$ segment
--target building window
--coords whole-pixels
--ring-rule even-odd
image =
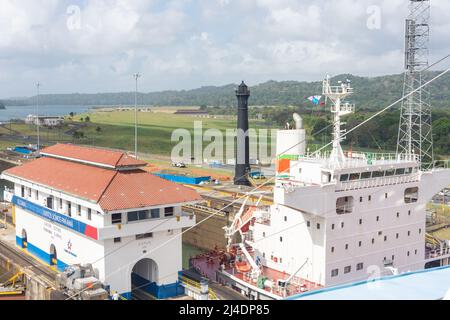
[[[408,232],[408,236],[410,236],[411,232],[409,230]]]
[[[357,269],[358,271],[363,270],[364,266],[364,264],[362,263],[358,263],[357,265]]]
[[[146,239],[151,238],[153,237],[153,233],[146,233],[144,234],[140,234],[136,235],[136,240]]]
[[[379,223],[380,218],[378,215],[376,218],[377,223],[378,221]]]
[[[349,246],[347,243],[345,246],[345,250],[348,250]]]
[[[31,198],[32,196],[32,189],[30,188],[28,188],[28,197]]]
[[[307,227],[310,227],[311,225],[310,221],[307,221]]]
[[[160,218],[160,209],[152,209],[150,210],[151,216],[152,219]]]
[[[396,234],[396,239],[399,239],[399,233]]]
[[[422,231],[422,230],[420,227],[419,232],[420,235]]]
[[[408,251],[407,254],[408,258],[410,255],[410,251]]]
[[[401,217],[400,216],[400,214],[401,213],[397,212],[397,218]]]
[[[263,233],[263,237],[266,237],[266,233],[264,231]]]
[[[92,211],[89,207],[87,213],[87,218],[88,220],[92,220]]]
[[[359,224],[362,225],[363,221],[362,219],[359,219]]]
[[[114,243],[120,243],[121,241],[121,237],[116,237],[118,238],[114,238]]]
[[[320,229],[320,223],[317,223],[317,229]]]
[[[376,243],[375,242],[375,240],[376,239],[372,238],[372,244]]]
[[[416,248],[415,253],[416,256],[418,252],[418,251]]]
[[[371,201],[372,199],[371,195],[368,196],[368,201]]]
[[[169,217],[174,215],[174,207],[168,207],[164,209],[165,215],[165,217]]]
[[[24,198],[25,196],[25,187],[23,186],[21,186],[21,197]]]
[[[53,201],[54,201],[53,197],[47,197],[47,206],[49,209],[53,209]]]
[[[407,203],[414,203],[418,201],[418,194],[419,190],[418,187],[415,187],[411,188],[407,188],[404,193],[404,202]]]
[[[60,197],[59,202],[59,207],[61,211],[63,208],[63,201]]]
[[[339,270],[337,269],[333,269],[331,272],[331,277],[335,277],[338,276]]]
[[[412,215],[411,214],[411,210],[408,211],[408,216]]]
[[[133,222],[137,221],[150,219],[150,211],[148,210],[142,210],[138,211],[128,212],[127,215],[128,222]]]
[[[363,246],[362,245],[362,241],[359,241],[359,247]]]
[[[70,218],[72,216],[71,209],[71,202],[68,202],[67,213]]]
[[[386,243],[387,240],[387,236],[384,236],[384,240]]]
[[[392,255],[391,259],[392,257],[392,260],[395,260],[395,255]]]
[[[336,202],[336,213],[339,215],[343,214],[347,214],[352,213],[353,209],[353,203],[354,199],[351,195],[350,197],[346,196],[348,197],[342,197],[337,199]]]
[[[389,198],[388,197],[388,193],[385,193],[385,199]]]
[[[372,172],[365,172],[361,173],[361,179],[370,179],[372,174]]]
[[[340,180],[341,182],[345,182],[348,181],[349,177],[349,176],[348,174],[344,174],[340,176]]]
[[[341,228],[344,228],[344,222],[341,223]]]
[[[122,222],[122,213],[114,213],[116,214],[112,214],[111,218],[112,220],[112,224],[121,224]]]
[[[331,252],[334,253],[335,249],[335,247],[331,247]]]
[[[284,216],[284,221],[287,222],[287,216]]]
[[[280,242],[283,242],[283,237],[280,237]]]
[[[360,203],[364,202],[363,201],[363,197],[360,197]]]
[[[81,216],[81,205],[77,205],[77,212],[78,216]]]
[[[332,224],[332,228],[330,229],[334,230],[335,228],[335,224]]]
[[[344,269],[344,273],[347,274],[351,272],[351,266],[346,266]]]
[[[39,198],[39,194],[38,190],[36,190],[35,195],[35,199],[38,200]]]

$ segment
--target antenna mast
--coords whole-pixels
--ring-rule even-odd
[[[397,154],[413,157],[417,155],[423,170],[430,169],[434,160],[432,130],[432,121],[430,99],[430,93],[428,88],[423,88],[412,94],[409,94],[424,84],[423,72],[428,69],[429,64],[428,59],[428,47],[430,32],[429,22],[430,20],[430,0],[410,0],[409,8],[410,14],[406,20],[405,47],[405,67],[403,95],[410,95],[402,103],[399,128],[397,150]]]

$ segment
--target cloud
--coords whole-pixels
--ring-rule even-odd
[[[143,91],[193,88],[205,85],[220,85],[245,79],[252,84],[270,80],[319,80],[326,74],[351,73],[362,75],[375,75],[401,72],[403,66],[404,20],[408,13],[407,1],[401,0],[207,0],[99,0],[93,1],[71,0],[43,0],[39,1],[3,0],[0,21],[0,97],[32,95],[35,81],[43,82],[43,92],[82,92],[123,91],[133,89],[132,74],[139,70],[143,75],[140,86]],[[450,27],[450,3],[445,0],[434,0],[432,4],[431,49],[430,62],[450,52],[450,43],[446,40]]]

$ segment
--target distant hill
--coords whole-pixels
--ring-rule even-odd
[[[175,106],[198,106],[202,105],[215,106],[233,106],[237,103],[234,93],[237,84],[231,84],[218,87],[214,86],[204,87],[192,90],[167,91],[139,94],[139,101],[146,105]],[[403,75],[390,75],[370,78],[346,74],[333,77],[334,81],[350,79],[356,91],[351,99],[361,109],[378,109],[401,97],[403,89]],[[270,81],[251,87],[251,105],[292,105],[296,106],[309,105],[304,97],[321,93],[322,82]],[[129,105],[134,103],[134,92],[121,92],[123,93],[71,94],[52,94],[39,96],[41,103],[47,105]],[[444,108],[450,106],[450,74],[447,74],[437,81],[430,87],[432,96],[432,105],[436,108]],[[5,105],[31,105],[35,103],[35,96],[26,99],[14,100],[4,100]],[[425,76],[429,79],[439,72],[430,72]]]

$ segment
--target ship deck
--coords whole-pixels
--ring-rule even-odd
[[[289,278],[290,274],[273,269],[266,266],[261,266],[261,276],[267,278],[268,281],[272,283],[271,288],[267,287],[263,288],[259,287],[257,281],[252,280],[249,273],[243,273],[238,271],[233,263],[223,263],[226,252],[220,250],[216,250],[202,254],[191,259],[191,264],[193,268],[203,276],[213,281],[218,281],[217,272],[220,271],[249,285],[260,289],[278,297],[283,298],[302,293],[323,288],[321,285],[315,283],[299,277],[294,276],[285,291],[278,286],[278,280],[285,280]]]

